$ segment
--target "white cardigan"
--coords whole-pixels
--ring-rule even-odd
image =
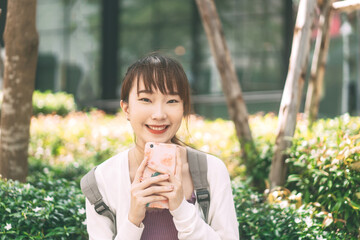
[[[207,155],[208,168],[207,179],[208,177],[210,196],[210,205],[208,218],[209,226],[201,217],[200,206],[196,203],[194,205],[184,200],[178,208],[169,212],[172,214],[174,223],[177,230],[179,239],[184,239],[225,240],[239,239],[238,224],[236,215],[228,172],[223,162],[219,159],[211,155]],[[117,225],[117,233],[116,240],[140,240],[144,227],[143,223],[139,228],[128,220],[128,214],[130,206],[130,191],[131,185],[129,173],[128,156],[129,149],[116,155],[99,165],[94,173],[101,193],[105,202],[116,215]],[[86,221],[88,234],[90,239],[99,240],[112,239],[113,235],[113,223],[106,217],[96,213],[93,206],[86,199]]]

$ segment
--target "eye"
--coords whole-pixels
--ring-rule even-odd
[[[179,101],[175,99],[172,99],[167,102],[169,103],[178,103]]]
[[[150,99],[146,98],[140,98],[139,101],[146,102],[151,102]]]

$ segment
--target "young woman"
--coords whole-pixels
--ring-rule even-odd
[[[156,54],[153,54],[139,60],[129,67],[124,79],[121,92],[121,107],[133,129],[135,137],[135,146],[114,156],[98,166],[95,172],[96,180],[105,203],[109,206],[110,210],[116,214],[117,226],[112,223],[107,217],[97,214],[88,200],[86,204],[87,228],[90,239],[112,239],[114,234],[114,226],[118,230],[115,239],[158,239],[204,239],[208,240],[225,239],[239,239],[238,227],[229,176],[226,168],[221,160],[211,155],[206,154],[208,167],[207,176],[211,198],[207,223],[202,219],[199,205],[196,201],[193,184],[186,155],[186,149],[176,136],[183,119],[190,114],[190,93],[188,81],[185,72],[178,62],[170,58]],[[168,143],[179,145],[178,155],[175,174],[163,174],[143,180],[142,176],[147,162],[144,158],[144,147],[147,142]],[[146,207],[148,203],[168,199],[169,209],[150,209]]]

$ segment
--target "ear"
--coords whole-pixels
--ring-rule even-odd
[[[129,120],[129,104],[126,102],[122,100],[120,101],[120,105],[122,109],[125,114],[127,119]]]

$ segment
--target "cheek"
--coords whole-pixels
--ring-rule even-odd
[[[173,119],[174,120],[179,121],[181,123],[182,120],[184,116],[183,108],[182,107],[178,109],[173,111],[171,115],[172,115]]]

